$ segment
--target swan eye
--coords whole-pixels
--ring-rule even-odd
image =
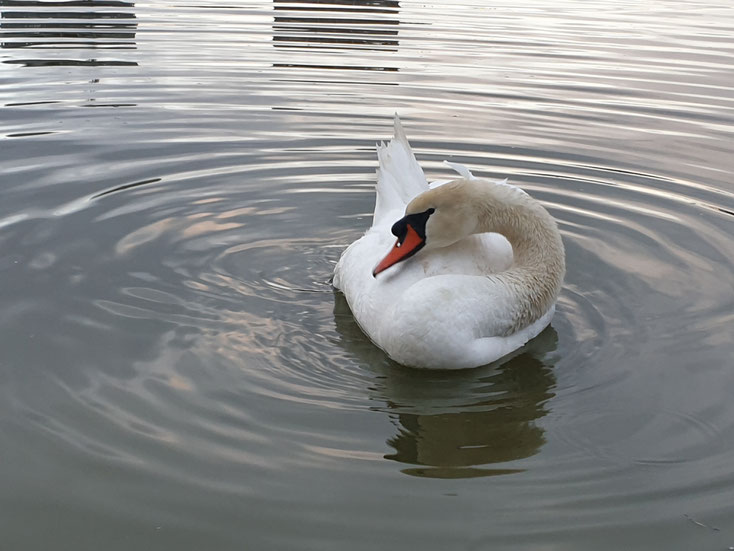
[[[401,245],[407,234],[409,225],[421,239],[425,240],[426,236],[426,226],[429,216],[436,211],[434,208],[430,208],[425,211],[418,213],[410,214],[405,216],[399,220],[392,226],[391,231],[398,239],[398,244]]]

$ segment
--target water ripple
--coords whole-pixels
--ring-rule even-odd
[[[561,2],[549,7],[520,3],[322,2],[279,1],[238,6],[207,1],[194,5],[135,5],[127,1],[57,2],[3,0],[0,28],[3,200],[0,204],[0,336],[0,438],[7,456],[0,472],[11,522],[30,510],[38,525],[69,526],[84,548],[87,518],[124,532],[147,549],[146,529],[177,548],[240,547],[244,528],[251,547],[344,548],[332,526],[344,526],[351,546],[375,548],[370,527],[380,526],[385,546],[517,548],[588,545],[588,534],[637,534],[633,546],[621,536],[597,538],[601,549],[702,543],[677,527],[684,514],[731,517],[732,455],[726,444],[734,432],[730,329],[734,321],[732,144],[732,9],[718,2],[639,5],[628,1]],[[443,159],[466,164],[479,176],[509,179],[543,202],[558,221],[566,247],[568,272],[552,327],[512,357],[467,373],[425,373],[397,367],[363,335],[330,278],[341,251],[369,226],[374,205],[375,143],[389,136],[393,111],[398,110],[429,179],[447,177]],[[656,534],[674,534],[645,546],[641,517]],[[181,540],[150,527],[151,519],[164,519]],[[294,532],[272,535],[273,523],[287,524]],[[479,529],[468,511],[486,511]]]

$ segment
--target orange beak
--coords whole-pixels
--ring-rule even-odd
[[[414,228],[409,224],[407,224],[407,230],[404,239],[398,239],[393,247],[389,252],[379,263],[373,270],[373,277],[393,265],[408,258],[420,250],[425,244],[425,240],[421,238]]]

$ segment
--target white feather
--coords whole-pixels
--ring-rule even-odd
[[[379,162],[376,203],[373,224],[364,236],[350,245],[341,256],[334,273],[334,285],[344,293],[357,322],[370,339],[396,361],[415,367],[452,369],[474,367],[492,362],[522,346],[548,325],[555,309],[555,295],[548,307],[526,325],[507,334],[512,319],[524,305],[516,303],[516,295],[509,291],[506,284],[496,284],[502,272],[513,266],[513,251],[507,239],[496,233],[481,233],[468,236],[450,246],[431,250],[427,247],[411,258],[373,277],[372,272],[378,262],[393,246],[395,239],[390,230],[392,225],[403,216],[408,202],[427,192],[429,188],[422,170],[416,160],[396,114],[394,138],[386,145],[379,145],[377,151]],[[533,201],[522,190],[503,181],[495,182],[477,178],[463,165],[447,162],[463,179],[476,182],[476,186],[505,187],[520,191],[529,203]],[[440,181],[430,184],[434,189],[448,182]]]

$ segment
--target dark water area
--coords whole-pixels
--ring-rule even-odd
[[[0,1],[0,549],[399,549],[722,549],[734,547],[734,67],[734,5],[727,1],[455,2],[382,1],[137,3],[120,0]],[[394,364],[363,335],[329,278],[342,250],[369,227],[374,203],[375,143],[390,137],[393,112],[398,112],[429,179],[448,177],[444,159],[467,164],[478,176],[509,179],[543,202],[559,223],[567,253],[567,276],[552,325],[523,349],[495,365],[456,373],[414,371]]]

